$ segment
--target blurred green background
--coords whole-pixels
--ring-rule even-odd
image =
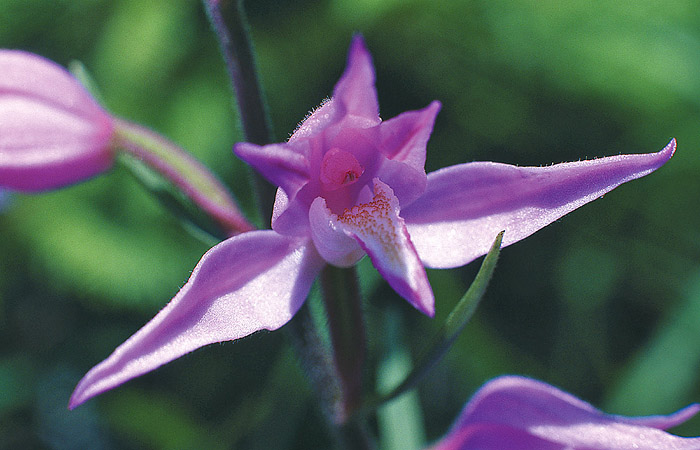
[[[504,251],[480,310],[447,357],[403,404],[403,417],[386,408],[375,425],[383,431],[383,448],[411,448],[444,434],[465,401],[487,379],[505,373],[527,374],[559,386],[610,412],[625,414],[668,413],[700,399],[700,152],[700,12],[695,1],[427,0],[248,1],[248,9],[260,69],[278,139],[285,139],[307,112],[327,96],[342,71],[351,34],[362,31],[375,60],[380,108],[385,119],[440,99],[444,103],[428,148],[428,170],[477,159],[532,165],[662,149],[672,136],[678,138],[678,153],[660,172],[622,187]],[[80,377],[147,321],[178,291],[207,246],[189,234],[121,168],[106,175],[59,192],[36,196],[13,196],[0,221],[0,448],[97,449],[300,449],[328,447],[330,439],[308,386],[282,332],[261,332],[243,340],[204,348],[68,412],[66,401]],[[254,214],[248,171],[231,153],[232,144],[240,139],[224,66],[200,3],[190,0],[1,0],[0,5],[0,47],[32,50],[61,64],[80,59],[93,74],[108,110],[149,126],[196,154],[230,186],[247,212]],[[428,272],[438,301],[435,321],[420,315],[377,279],[366,261],[361,264],[370,337],[369,385],[391,383],[468,287],[479,263],[458,270]],[[674,430],[681,435],[700,435],[699,417]],[[389,431],[410,429],[398,446]]]

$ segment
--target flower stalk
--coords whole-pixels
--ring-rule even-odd
[[[345,422],[352,412],[360,406],[362,393],[363,370],[366,346],[365,328],[356,272],[354,267],[348,268],[341,268],[328,265],[322,270],[320,278],[324,302],[327,314],[335,365],[342,387],[342,397],[336,411],[336,422],[341,423]]]
[[[257,72],[251,39],[242,0],[202,0],[210,22],[218,39],[221,52],[225,61],[232,85],[245,140],[260,145],[268,144],[274,141],[272,130],[264,96]],[[256,173],[255,177],[259,203],[263,214],[263,220],[267,221],[270,217],[276,188]]]
[[[341,269],[329,266],[323,270],[321,280],[324,304],[329,318],[329,325],[333,350],[333,358],[324,357],[324,351],[307,309],[303,307],[289,328],[289,332],[300,356],[307,364],[315,368],[309,376],[313,380],[319,377],[324,378],[320,385],[328,387],[318,390],[333,423],[345,423],[350,411],[359,406],[362,386],[362,369],[364,358],[364,328],[355,269]],[[263,92],[258,78],[254,56],[242,0],[225,1],[213,0],[203,0],[204,7],[216,35],[231,79],[245,140],[262,146],[274,141]],[[259,204],[263,220],[270,219],[275,191],[274,187],[256,172],[255,178]],[[367,433],[357,433],[356,426],[364,429],[364,425],[353,421],[337,428],[338,438],[350,448],[372,448],[372,445],[364,445],[371,439],[359,438]],[[360,447],[348,441],[348,436],[355,436],[352,440],[362,442]],[[336,376],[335,380],[328,380],[328,376]]]
[[[265,144],[273,141],[273,137],[262,90],[257,74],[255,60],[242,0],[204,0],[204,5],[210,21],[219,40],[220,47],[231,79],[246,141],[261,144]]]
[[[332,357],[329,353],[328,348],[324,346],[308,304],[302,306],[295,316],[284,329],[287,333],[299,357],[301,365],[317,396],[325,417],[329,418],[328,422],[333,422],[332,418],[336,415],[334,407],[342,398],[342,388],[333,368]]]
[[[113,145],[142,161],[171,182],[193,202],[218,224],[228,237],[255,229],[244,217],[226,189],[206,167],[186,152],[153,131],[122,119],[115,119],[115,132],[113,138]]]
[[[338,439],[341,449],[346,450],[376,450],[377,446],[375,440],[371,435],[365,422],[355,418],[340,426],[338,432]]]
[[[326,366],[321,372],[335,375],[340,378],[333,383],[335,392],[320,392],[334,423],[344,423],[350,411],[359,406],[362,386],[362,367],[364,359],[364,329],[355,269],[343,269],[327,266],[322,273],[321,279],[323,300],[329,319],[329,325],[333,349],[333,361],[322,356],[321,343],[306,308],[302,308],[299,318],[293,321],[289,331],[303,360],[313,361],[315,368]],[[243,131],[246,141],[261,145],[268,144],[274,140],[263,92],[257,73],[253,49],[242,0],[225,1],[215,0],[202,0],[208,17],[218,39],[231,81]],[[275,192],[274,187],[255,172],[255,178],[262,218],[269,219]],[[339,429],[339,434],[349,434],[342,431],[355,425],[347,424]]]

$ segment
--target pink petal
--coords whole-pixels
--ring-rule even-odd
[[[103,112],[87,91],[82,86],[67,70],[52,61],[38,55],[18,50],[8,50],[0,49],[0,94],[4,95],[9,93],[29,97],[34,97],[42,102],[49,103],[57,108],[71,110],[77,115],[87,118]]]
[[[522,430],[497,424],[487,423],[483,424],[475,424],[454,430],[434,445],[425,450],[551,450],[572,450],[572,449],[557,443],[547,441]]]
[[[332,99],[328,99],[323,102],[304,119],[290,137],[288,142],[292,142],[311,138],[321,133],[327,128],[342,118],[343,111],[339,111],[339,107],[337,106],[337,102]]]
[[[289,195],[293,195],[309,181],[309,162],[306,155],[308,143],[303,142],[292,144],[284,143],[261,146],[249,143],[239,143],[234,146],[234,153],[240,158],[249,164],[264,176],[267,180],[286,191]]]
[[[379,124],[379,110],[375,85],[375,74],[371,56],[361,35],[356,35],[353,39],[349,52],[347,64],[345,71],[336,85],[333,94],[333,100],[341,105],[345,111],[345,115],[354,116],[357,120],[356,126],[363,128]],[[366,121],[366,125],[362,125],[362,121]]]
[[[313,240],[321,256],[332,264],[343,266],[353,264],[361,255],[353,239],[357,241],[362,249],[369,255],[374,265],[396,292],[407,300],[417,309],[430,316],[434,316],[434,297],[424,269],[412,244],[403,221],[399,214],[398,200],[389,186],[375,177],[374,184],[374,198],[370,201],[356,206],[340,215],[331,214],[322,198],[313,202],[310,217]]]
[[[281,234],[286,236],[309,237],[310,233],[309,226],[309,207],[305,204],[299,201],[290,201],[286,193],[283,189],[277,189],[271,222],[272,229]]]
[[[381,123],[380,128],[381,150],[387,158],[405,163],[419,171],[424,171],[426,156],[426,146],[432,132],[435,119],[441,107],[440,101],[433,101],[429,106],[421,110],[405,112],[396,117]]]
[[[618,416],[618,418],[630,424],[661,429],[663,430],[674,427],[685,422],[695,416],[700,410],[700,404],[692,404],[674,413],[667,415],[660,415],[637,417],[628,417]]]
[[[56,188],[80,181],[107,170],[112,164],[110,141],[114,128],[112,118],[96,103],[79,82],[60,66],[39,56],[20,51],[0,50],[0,187],[26,191],[37,191]]]
[[[423,110],[406,112],[381,124],[378,128],[377,145],[384,157],[381,166],[377,171],[376,176],[390,186],[399,200],[402,209],[423,195],[428,181],[424,170],[426,151],[426,146],[432,130],[435,118],[440,109],[440,102],[434,102]]]
[[[682,438],[666,433],[651,425],[666,427],[679,424],[698,411],[700,407],[694,405],[670,416],[655,416],[648,418],[631,418],[606,414],[571,395],[544,383],[523,377],[505,376],[493,380],[484,385],[467,404],[453,428],[443,442],[433,448],[442,450],[476,448],[469,445],[474,434],[479,434],[481,429],[492,427],[497,434],[490,446],[476,447],[487,449],[506,449],[513,448],[532,449],[549,448],[599,450],[624,450],[633,448],[643,450],[655,450],[678,449],[683,450],[700,449],[700,438]],[[543,445],[540,440],[559,446]],[[534,439],[531,445],[527,439]]]
[[[204,345],[241,338],[261,329],[275,330],[288,322],[305,300],[311,285],[324,262],[306,241],[289,239],[270,231],[254,231],[231,238],[214,247],[204,255],[186,284],[167,306],[147,324],[115,350],[108,358],[90,370],[80,382],[72,395],[69,406],[73,408],[92,397],[156,368]]]
[[[429,174],[426,193],[402,211],[410,236],[424,264],[429,267],[446,268],[461,266],[486,253],[498,232],[505,230],[503,246],[517,242],[566,214],[610,191],[621,184],[646,175],[659,168],[670,159],[677,147],[674,139],[661,152],[646,154],[621,155],[586,161],[559,164],[547,167],[521,167],[489,162],[477,162],[448,167]]]
[[[378,125],[381,121],[379,117],[379,112],[376,90],[374,85],[375,77],[371,56],[368,51],[361,36],[357,35],[353,40],[350,49],[346,68],[338,83],[336,84],[332,98],[325,101],[308,115],[290,137],[289,142],[293,142],[314,137],[325,131],[333,125],[341,123],[345,127],[366,128]]]
[[[424,194],[427,184],[427,177],[423,170],[417,170],[405,163],[393,160],[385,159],[381,162],[381,166],[375,176],[391,187],[395,195],[399,201],[399,205],[403,208],[409,205]]]

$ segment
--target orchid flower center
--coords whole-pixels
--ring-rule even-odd
[[[320,180],[324,188],[329,191],[333,191],[352,184],[356,182],[360,176],[364,173],[364,169],[352,154],[338,148],[332,148],[326,152],[321,163],[320,174]]]

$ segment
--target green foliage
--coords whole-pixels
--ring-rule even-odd
[[[376,63],[379,100],[384,119],[439,99],[444,105],[428,148],[428,170],[475,159],[531,165],[660,149],[675,135],[679,150],[670,163],[654,175],[622,187],[520,243],[503,250],[494,277],[478,311],[449,354],[419,387],[420,406],[428,442],[445,432],[468,396],[488,378],[504,373],[532,375],[551,382],[613,412],[641,414],[666,413],[700,399],[698,331],[700,315],[697,275],[700,262],[699,168],[700,14],[693,0],[620,2],[593,1],[489,0],[248,1],[258,60],[277,135],[283,139],[328,94],[341,71],[352,32],[362,31]],[[152,317],[183,284],[205,248],[120,168],[109,174],[56,193],[36,196],[16,195],[0,221],[0,448],[81,448],[69,438],[84,430],[83,448],[263,448],[325,448],[329,435],[297,368],[277,335],[263,332],[236,343],[205,348],[70,412],[65,408],[71,388],[85,372]],[[32,1],[0,1],[0,46],[35,51],[64,65],[77,58],[91,72],[109,110],[153,128],[187,148],[222,178],[251,216],[256,214],[246,169],[230,152],[240,135],[224,66],[201,6],[189,0],[128,0]],[[359,267],[371,335],[368,380],[386,363],[378,356],[387,336],[379,326],[390,305],[410,332],[401,337],[410,359],[439,328],[479,267],[429,273],[438,301],[435,321],[421,316],[394,295],[365,262]],[[681,431],[700,436],[700,420],[694,418]]]

